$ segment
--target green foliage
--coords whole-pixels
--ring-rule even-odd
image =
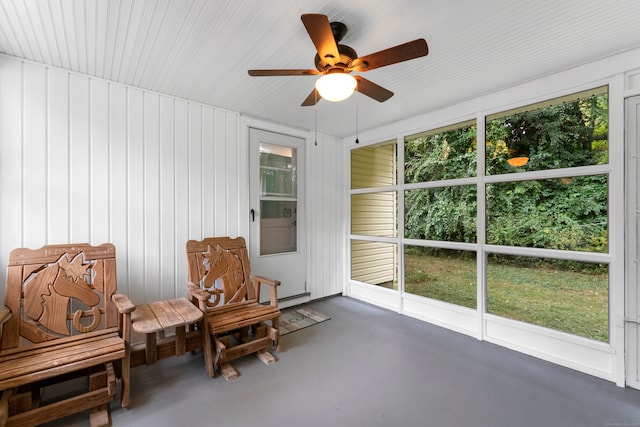
[[[476,127],[472,125],[466,127],[433,135],[416,138],[405,143],[405,182],[409,183],[441,180],[475,176],[476,172]]]
[[[476,241],[476,213],[477,209],[476,190],[475,186],[454,186],[435,189],[413,190],[405,191],[405,237],[409,238],[448,241],[460,241],[472,243]]]
[[[487,218],[487,242],[496,245],[521,246],[599,252],[608,252],[608,215],[607,208],[608,185],[606,175],[598,175],[533,181],[520,181],[486,185]],[[486,173],[490,175],[596,165],[608,162],[608,138],[607,95],[551,106],[490,121],[486,124]],[[472,186],[443,187],[405,192],[405,236],[409,238],[466,242],[476,242],[476,188]],[[405,183],[435,181],[474,176],[476,168],[476,130],[473,125],[414,139],[405,142]],[[514,167],[507,162],[511,157],[527,157],[527,164]]]
[[[536,247],[543,248],[603,252],[607,252],[607,176],[598,175],[555,180],[527,181],[487,185],[487,243],[499,245]]]
[[[458,186],[456,187],[442,187],[435,189],[407,191],[405,195],[405,234],[406,238],[476,242],[476,213],[477,209],[476,188],[472,186]],[[405,182],[415,182],[436,181],[474,176],[476,172],[476,127],[472,125],[442,133],[413,139],[405,142]]]

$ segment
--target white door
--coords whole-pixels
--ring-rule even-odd
[[[253,273],[282,281],[278,291],[278,299],[301,297],[307,293],[306,286],[305,221],[304,139],[252,128],[249,133],[250,149],[250,260]]]
[[[626,100],[626,148],[626,201],[625,213],[626,221],[626,255],[625,266],[626,273],[625,306],[626,372],[626,385],[640,389],[640,266],[639,262],[640,252],[640,198],[638,194],[640,186],[640,95]]]

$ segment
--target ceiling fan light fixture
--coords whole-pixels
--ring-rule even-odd
[[[331,73],[322,76],[316,81],[315,88],[323,99],[334,102],[343,101],[352,95],[357,85],[356,79],[351,75],[344,73]]]

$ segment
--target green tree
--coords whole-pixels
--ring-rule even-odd
[[[487,240],[490,244],[596,251],[603,252],[608,250],[607,238],[608,220],[607,203],[608,187],[606,175],[530,181],[517,181],[488,185],[486,189],[487,211]],[[574,167],[608,163],[608,138],[607,95],[602,95],[516,114],[486,122],[486,173],[490,175]],[[472,186],[441,187],[405,192],[405,236],[409,238],[471,242],[476,241],[476,188]],[[457,129],[415,138],[405,143],[405,182],[409,183],[438,181],[473,176],[476,172],[476,126],[466,126]],[[514,157],[525,157],[528,162],[513,167],[508,160]]]

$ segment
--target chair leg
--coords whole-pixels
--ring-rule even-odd
[[[279,324],[280,318],[279,316],[271,320],[272,328],[275,329],[276,337],[274,341],[274,348],[276,352],[280,352],[280,339]]]
[[[121,403],[121,407],[125,408],[129,405],[130,397],[130,359],[127,355],[122,361],[121,373],[122,389]]]
[[[211,337],[207,330],[202,330],[203,339],[203,345],[205,365],[207,373],[210,377],[214,377],[215,373],[215,363],[214,358],[212,352],[212,344]]]
[[[110,390],[112,389],[110,385],[112,381],[115,382],[115,376],[111,362],[109,362],[105,367],[105,371],[93,373],[89,377],[89,390],[94,391],[106,388]],[[106,403],[89,410],[90,426],[106,426],[110,425],[109,404]],[[113,389],[113,394],[109,393],[111,396],[115,396],[115,386]]]
[[[2,391],[2,396],[0,399],[0,425],[5,426],[7,422],[9,415],[9,402],[10,398],[14,395],[15,391],[14,389],[11,389]]]
[[[121,373],[120,371],[122,385],[121,396],[121,407],[125,408],[129,405],[130,397],[130,371],[131,363],[130,359],[131,353],[131,313],[127,312],[122,315],[121,324],[121,331],[125,346],[125,357],[120,361]]]

